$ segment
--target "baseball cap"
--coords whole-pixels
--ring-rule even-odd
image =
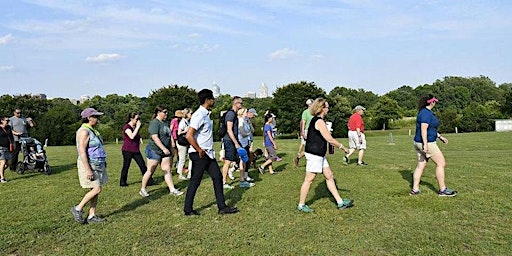
[[[253,108],[252,108],[247,111],[251,113],[252,113],[256,116],[258,116],[257,111]]]
[[[237,152],[239,156],[243,162],[248,162],[249,160],[248,154],[246,150],[245,149],[240,147],[240,148],[237,149]]]
[[[367,109],[363,107],[364,106],[358,105],[354,108],[354,111],[361,110],[365,111]]]
[[[81,113],[81,117],[83,118],[87,118],[93,116],[103,115],[105,113],[99,112],[93,108],[88,108],[84,109]]]
[[[313,102],[313,100],[311,99],[307,99],[306,104],[307,105],[311,105]]]

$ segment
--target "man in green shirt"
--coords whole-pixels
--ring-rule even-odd
[[[304,151],[303,151],[305,147],[307,136],[307,132],[310,122],[313,117],[311,113],[310,108],[314,100],[310,99],[309,98],[306,102],[307,107],[302,113],[300,124],[300,134],[301,142],[299,146],[297,157],[294,160],[294,164],[297,168],[298,167],[300,158],[304,157]]]

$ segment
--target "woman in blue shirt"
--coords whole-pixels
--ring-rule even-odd
[[[439,138],[443,143],[448,143],[447,139],[439,134],[437,130],[439,125],[439,121],[432,110],[438,101],[439,100],[430,94],[421,98],[418,103],[418,110],[419,110],[416,121],[416,130],[414,139],[414,143],[418,158],[418,163],[413,175],[413,186],[410,195],[419,195],[420,193],[419,186],[423,172],[429,159],[432,159],[436,165],[436,176],[439,186],[438,195],[452,197],[457,195],[457,191],[454,191],[446,187],[445,182],[445,166],[446,164],[444,156],[442,152],[437,145],[435,141]]]

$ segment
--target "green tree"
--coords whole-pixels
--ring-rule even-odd
[[[57,100],[52,100],[52,107],[39,118],[37,122],[37,138],[42,142],[46,139],[48,139],[48,145],[70,145],[75,144],[75,132],[80,124],[80,118],[79,114],[81,111],[78,107],[74,105],[68,100],[55,99]]]
[[[286,85],[278,88],[273,95],[272,105],[270,109],[277,117],[277,127],[280,132],[289,134],[296,133],[298,134],[299,126],[302,111],[307,107],[305,103],[307,99],[314,99],[320,97],[326,98],[326,92],[322,89],[316,86],[314,82],[308,82],[302,81],[300,82]]]
[[[337,95],[344,97],[346,97],[352,108],[358,105],[361,105],[368,109],[374,107],[372,106],[378,102],[379,96],[372,92],[361,89],[356,90],[354,89],[350,89],[343,87],[336,87],[329,92],[329,96],[333,97]]]
[[[486,108],[480,104],[475,102],[471,102],[462,112],[461,123],[459,131],[464,132],[475,132],[490,131],[494,130],[494,121],[489,115]]]
[[[367,117],[365,118],[370,120],[369,125],[371,129],[383,129],[389,126],[389,121],[397,119],[401,117],[400,115],[401,109],[396,101],[386,96],[381,96],[378,101],[373,108],[366,112]]]
[[[404,112],[403,115],[406,116],[413,116],[416,112],[418,98],[415,93],[413,88],[409,86],[403,86],[395,90],[389,92],[384,95],[396,101],[401,108]]]

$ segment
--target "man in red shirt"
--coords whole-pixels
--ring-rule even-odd
[[[348,123],[348,130],[349,148],[350,146],[349,152],[344,158],[344,163],[348,165],[350,156],[357,150],[359,150],[358,159],[357,165],[364,166],[368,165],[363,161],[364,152],[366,148],[366,141],[364,133],[364,123],[362,117],[366,109],[363,106],[359,105],[354,108],[354,113],[350,117]]]

